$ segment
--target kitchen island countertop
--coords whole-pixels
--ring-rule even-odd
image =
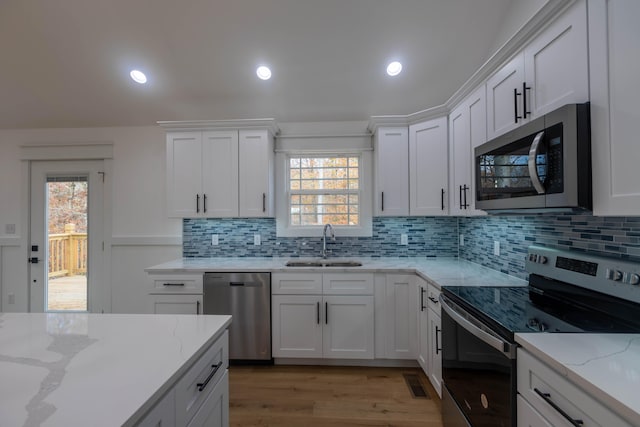
[[[92,314],[85,313],[0,313],[0,426],[111,426],[130,425],[140,419],[227,328],[231,320],[230,316]]]
[[[286,262],[290,260],[309,260],[309,258],[296,258],[282,257],[264,258],[250,257],[222,258],[182,258],[147,268],[145,271],[152,274],[181,273],[228,272],[256,272],[260,271],[281,272],[354,272],[393,273],[414,273],[431,282],[437,287],[448,286],[528,286],[526,281],[486,267],[462,259],[450,257],[418,258],[383,257],[379,258],[351,257],[347,259],[363,263],[361,267],[285,267]],[[330,261],[344,260],[344,258],[329,258]]]

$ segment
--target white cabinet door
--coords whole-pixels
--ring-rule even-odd
[[[640,189],[637,173],[640,145],[637,140],[638,128],[640,121],[640,87],[637,80],[640,75],[640,58],[637,54],[637,43],[640,38],[640,27],[637,19],[640,14],[640,2],[633,0],[618,0],[589,2],[589,39],[592,145],[593,189],[593,215],[624,215],[631,216],[640,215]]]
[[[430,334],[429,339],[429,380],[440,397],[441,397],[442,381],[442,356],[441,352],[442,346],[441,321],[440,315],[430,308],[428,312],[429,330]]]
[[[448,162],[447,117],[443,117],[410,126],[409,135],[410,185],[410,215],[417,216],[435,216],[448,215]]]
[[[474,149],[486,141],[486,109],[485,86],[483,85],[457,107],[449,116],[449,139],[450,161],[449,169],[451,197],[450,214],[468,216],[486,214],[475,209]]]
[[[272,217],[274,213],[273,189],[274,183],[274,142],[268,130],[239,130],[239,217]]]
[[[587,11],[586,0],[580,0],[575,3],[530,43],[524,48],[525,77],[527,85],[530,89],[527,94],[527,104],[525,108],[532,113],[528,118],[535,118],[552,111],[566,104],[588,102],[589,98],[587,30]],[[604,61],[604,57],[597,59]]]
[[[523,121],[522,100],[522,86],[525,81],[524,72],[524,55],[520,53],[488,79],[486,85],[487,113],[487,138],[490,140],[502,134],[519,126]]]
[[[418,320],[419,348],[417,359],[425,374],[429,377],[430,367],[429,368],[430,350],[429,339],[430,335],[429,328],[429,318],[428,314],[429,312],[426,300],[427,288],[427,283],[419,278],[420,282],[418,287],[420,302]]]
[[[517,427],[554,427],[533,408],[531,407],[521,395],[517,395]]]
[[[374,139],[374,167],[375,173],[374,216],[407,216],[409,212],[409,164],[408,127],[382,127],[377,129]]]
[[[272,351],[273,357],[323,357],[323,352],[323,307],[322,295],[272,295]]]
[[[149,295],[151,306],[150,312],[154,314],[202,314],[202,295],[188,295],[166,294],[154,294]]]
[[[374,353],[374,296],[324,296],[325,307],[323,333],[323,354],[325,358],[356,359],[373,359]]]
[[[229,427],[229,397],[228,372],[225,372],[224,375],[216,385],[210,392],[207,398],[189,423],[188,427]]]
[[[169,217],[194,217],[199,215],[201,207],[202,189],[202,132],[169,132],[167,136],[167,178],[166,182],[167,190],[167,208]]]
[[[203,192],[201,210],[203,217],[231,217],[238,216],[238,131],[207,131],[202,133],[203,144],[202,161]]]
[[[418,352],[418,323],[416,299],[417,294],[416,289],[416,275],[387,275],[386,288],[386,340],[387,345],[386,354],[387,358],[394,359],[404,359],[415,360]]]

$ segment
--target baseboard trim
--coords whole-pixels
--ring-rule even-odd
[[[379,359],[335,359],[313,358],[274,358],[274,365],[308,365],[331,366],[352,366],[375,367],[390,367],[411,368],[420,367],[416,360]]]

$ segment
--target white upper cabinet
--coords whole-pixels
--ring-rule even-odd
[[[167,132],[167,204],[169,217],[268,217],[274,214],[273,190],[274,186],[274,142],[271,130],[265,129],[188,130]]]
[[[443,117],[412,125],[409,128],[409,167],[410,215],[417,216],[439,216],[448,214],[448,162],[447,117]]]
[[[377,129],[374,138],[374,167],[375,173],[374,216],[407,216],[409,212],[409,168],[408,127],[381,127]]]
[[[640,15],[640,3],[636,0],[624,0],[608,1],[602,0],[589,2],[589,34],[592,146],[593,188],[593,211],[595,215],[640,215],[640,189],[637,171],[640,154],[637,129],[640,122],[640,88],[637,81],[640,74],[640,60],[637,43],[640,38],[640,27],[637,22]]]
[[[200,215],[206,217],[230,217],[237,216],[238,208],[238,131],[207,131],[202,134],[203,147],[202,160],[202,173],[203,187],[201,197]]]
[[[489,140],[517,127],[523,123],[569,103],[589,102],[588,58],[586,0],[579,0],[574,3],[529,43],[508,63],[487,80],[487,135]]]
[[[239,135],[239,213],[239,217],[274,217],[274,141],[267,130],[240,130]]]
[[[522,103],[520,99],[522,95],[522,85],[525,80],[524,73],[524,55],[520,53],[488,79],[486,85],[487,113],[487,135],[488,139],[492,139],[497,136],[515,128],[522,122]]]
[[[484,212],[475,209],[474,148],[486,141],[486,107],[485,86],[483,85],[457,107],[449,116],[449,141],[450,163],[449,168],[451,193],[450,198],[450,214],[467,216],[485,214]]]

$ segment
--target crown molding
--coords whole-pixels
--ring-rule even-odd
[[[167,131],[188,130],[222,130],[255,129],[268,129],[273,135],[277,135],[281,131],[273,118],[259,118],[257,119],[220,120],[201,120],[179,121],[159,121],[156,123]]]

